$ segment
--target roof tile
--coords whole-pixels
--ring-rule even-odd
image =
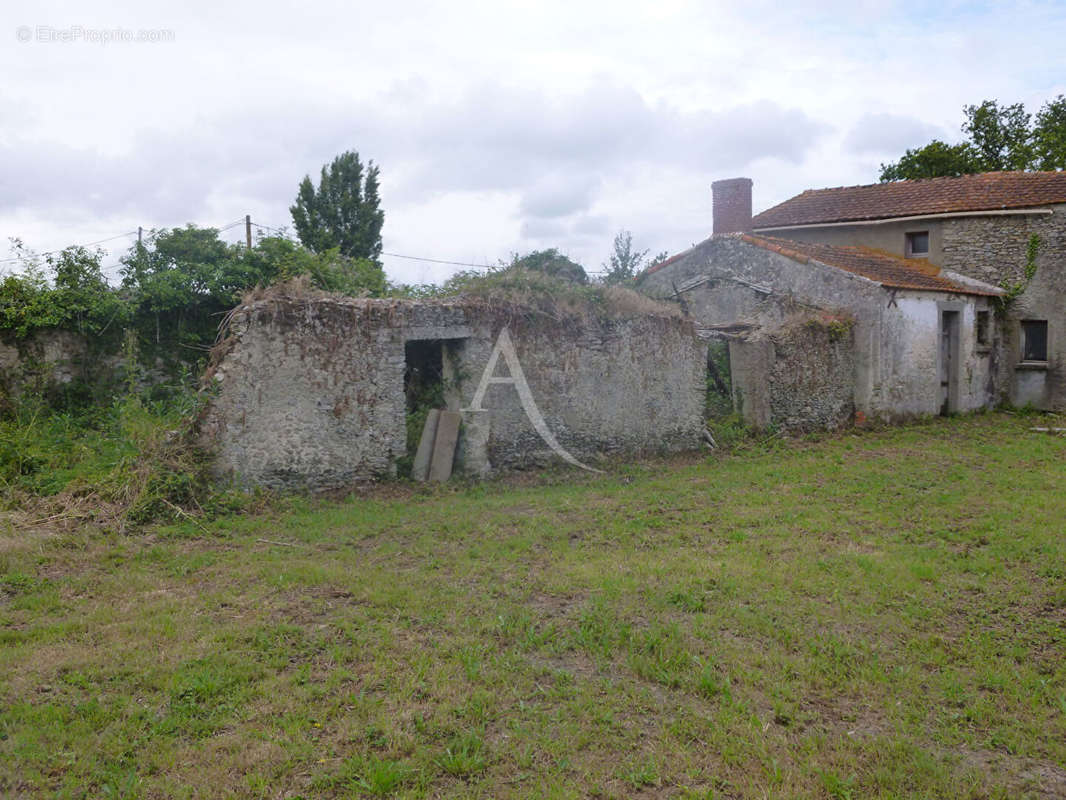
[[[882,183],[870,185],[809,190],[763,212],[752,219],[755,230],[796,225],[857,221],[954,212],[1017,209],[1066,202],[1066,172],[991,172],[972,175]]]
[[[867,278],[890,288],[995,296],[995,292],[988,291],[954,282],[942,276],[938,268],[922,259],[907,259],[869,248],[800,242],[761,236],[742,234],[739,238],[748,243],[780,254],[802,263],[807,263],[812,260]]]

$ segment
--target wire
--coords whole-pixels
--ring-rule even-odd
[[[130,232],[120,234],[97,241],[79,245],[70,245],[65,248],[58,249],[41,253],[35,253],[31,256],[23,256],[0,259],[0,263],[7,263],[26,260],[33,257],[52,255],[63,251],[72,247],[78,247],[87,248],[129,236],[135,235],[139,232],[135,230]]]
[[[382,251],[381,255],[393,258],[438,264],[467,267],[486,270],[493,269],[493,265],[483,264],[401,254]],[[135,230],[81,245],[71,245],[65,248],[24,256],[0,259],[0,264],[27,260],[34,257],[53,255],[71,247],[83,247],[87,248],[126,237],[139,234],[139,230]],[[249,223],[259,229],[270,231],[288,237],[288,231],[242,218],[216,229],[220,233],[231,229],[239,225]],[[607,271],[585,271],[589,275],[607,275]]]
[[[119,234],[99,240],[83,244],[73,244],[63,248],[21,256],[0,259],[0,264],[16,262],[24,262],[33,258],[57,254],[74,247],[88,248],[126,237],[137,235],[140,231],[140,229]],[[245,219],[241,218],[218,229],[218,232],[223,232],[244,223]]]
[[[252,222],[252,225],[258,228],[275,232],[286,237],[287,233],[284,229],[275,228],[271,226],[263,225],[258,223]]]
[[[387,252],[382,251],[381,255],[395,258],[441,264],[472,267],[480,269],[489,269],[494,268],[490,265],[455,261],[434,258],[414,256]],[[285,230],[258,223],[252,222],[252,225],[258,228],[275,232],[282,235],[288,235]]]
[[[382,251],[381,255],[402,259],[461,266],[465,266],[483,269],[492,269],[493,265],[471,263],[423,257],[412,256],[386,252]]]

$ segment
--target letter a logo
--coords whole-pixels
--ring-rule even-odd
[[[469,408],[464,410],[483,411],[482,403],[486,392],[490,384],[514,384],[524,411],[536,431],[550,448],[566,462],[592,472],[602,472],[580,462],[563,448],[548,428],[534,400],[513,346],[508,328],[504,327],[500,332]],[[501,353],[509,369],[509,377],[495,377],[494,373]]]

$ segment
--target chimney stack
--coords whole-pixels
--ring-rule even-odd
[[[738,233],[750,233],[752,229],[752,180],[748,178],[735,178],[712,182],[712,192],[713,234]]]

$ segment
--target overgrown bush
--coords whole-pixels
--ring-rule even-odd
[[[9,510],[33,510],[46,518],[87,516],[97,520],[136,523],[179,518],[232,507],[234,498],[218,492],[209,477],[207,456],[196,446],[190,433],[192,420],[199,409],[200,397],[183,387],[173,386],[165,400],[152,400],[142,395],[123,395],[107,406],[90,407],[79,412],[56,412],[39,396],[24,396],[0,422],[0,505]]]

